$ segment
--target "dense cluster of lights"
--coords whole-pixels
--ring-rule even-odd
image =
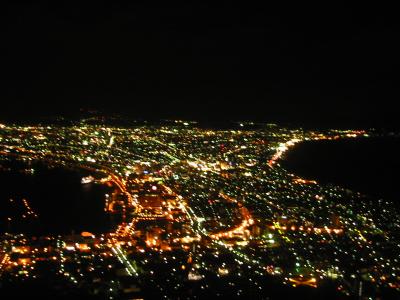
[[[371,207],[369,197],[332,185],[324,185],[292,175],[280,166],[280,160],[291,147],[303,141],[313,140],[369,137],[372,133],[362,131],[334,130],[322,132],[283,128],[267,125],[253,129],[251,124],[242,123],[239,130],[212,130],[198,128],[187,122],[178,121],[167,125],[124,128],[82,124],[68,127],[0,125],[0,154],[3,159],[13,158],[24,161],[41,161],[90,171],[92,175],[82,178],[82,184],[108,184],[116,190],[106,197],[105,211],[119,216],[121,221],[116,230],[99,236],[49,237],[53,244],[45,253],[44,248],[33,252],[33,242],[23,236],[5,233],[2,239],[0,258],[0,275],[35,276],[35,264],[44,259],[53,261],[54,269],[76,285],[89,284],[100,281],[106,286],[107,294],[113,297],[127,290],[135,293],[152,285],[156,286],[155,294],[168,297],[187,293],[194,289],[200,294],[212,288],[212,278],[218,278],[240,297],[251,291],[264,292],[260,277],[271,276],[288,285],[317,287],[326,280],[332,280],[339,291],[346,294],[358,294],[360,281],[373,287],[399,289],[400,271],[400,244],[397,238],[400,222],[389,201],[379,200],[377,205]],[[123,276],[131,277],[131,288],[122,288]],[[37,216],[27,201],[22,200],[28,215]],[[115,279],[111,280],[105,274],[116,274]],[[197,286],[190,282],[200,282]]]

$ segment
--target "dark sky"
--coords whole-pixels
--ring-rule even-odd
[[[147,1],[130,6],[97,4],[90,6],[26,4],[8,4],[1,9],[1,69],[2,74],[0,119],[35,118],[42,115],[77,112],[81,108],[93,108],[105,112],[120,112],[132,117],[155,118],[177,117],[189,119],[249,119],[307,124],[344,126],[351,125],[397,126],[397,111],[393,102],[399,99],[399,66],[400,62],[399,19],[393,7],[340,7],[336,5],[320,7],[290,6],[278,8],[267,5],[257,6],[244,1],[239,5],[233,5],[228,2],[213,5],[197,4],[175,5],[167,0],[163,5]]]

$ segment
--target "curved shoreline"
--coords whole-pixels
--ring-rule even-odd
[[[295,151],[287,152],[279,160],[279,166],[289,173],[303,179],[314,180],[326,185],[334,185],[359,193],[376,198],[384,198],[388,199],[393,198],[393,193],[388,184],[385,188],[380,187],[382,183],[387,182],[381,179],[386,176],[394,181],[397,174],[391,166],[396,164],[395,162],[391,165],[386,164],[379,155],[377,158],[378,164],[368,161],[370,152],[374,152],[374,158],[377,152],[383,152],[381,156],[385,156],[386,151],[380,148],[387,149],[385,143],[400,145],[400,139],[395,137],[387,136],[378,136],[366,138],[362,137],[359,141],[352,139],[322,140],[323,144],[315,140],[303,141],[296,145],[300,147],[327,147],[321,151],[315,151],[319,155],[311,157],[309,153],[311,151],[299,150],[304,152],[299,154],[290,162],[287,158],[299,149],[290,149]],[[355,163],[346,163],[349,159],[347,155],[342,158],[335,147],[344,147],[344,152],[354,159]],[[379,175],[375,176],[378,166],[386,171],[385,176]],[[306,163],[303,167],[298,165],[298,159],[306,160]],[[339,170],[332,168],[337,159],[337,164],[341,163]],[[341,180],[343,174],[347,176],[349,180]],[[354,150],[349,153],[349,146],[353,145]],[[327,148],[333,145],[334,147],[331,151]],[[368,143],[368,145],[360,145],[359,142],[364,143]],[[376,178],[371,181],[368,185],[369,178]],[[381,188],[369,188],[372,186],[376,186]],[[306,168],[311,165],[313,168]],[[365,180],[367,184],[362,184]],[[303,173],[301,169],[306,170]],[[332,158],[328,159],[328,155]],[[390,190],[387,192],[380,192]],[[354,172],[355,174],[351,177]],[[335,174],[332,176],[328,175]]]
[[[108,174],[105,169],[97,168],[94,166],[85,165],[75,161],[66,161],[59,158],[54,158],[48,156],[44,158],[38,158],[36,157],[29,161],[34,163],[43,164],[43,167],[48,167],[49,169],[58,168],[64,171],[74,172],[81,173],[85,171],[94,176],[104,178],[95,180],[96,182],[101,184],[103,188],[110,187],[109,182],[113,183],[113,190],[120,190],[121,193],[124,193],[122,181],[121,181],[113,174]],[[17,161],[19,161],[24,164],[28,162],[24,160],[27,158],[31,159],[30,155],[25,153],[6,153],[0,153],[5,156],[10,156]],[[66,233],[55,232],[53,233],[39,233],[41,234],[25,233],[23,234],[32,235],[30,234],[41,236],[43,237],[48,236],[59,236],[57,235],[65,236],[69,234],[63,228],[61,231]],[[103,229],[91,229],[98,234],[104,234],[115,231],[113,226],[105,230]],[[104,216],[110,217],[110,211],[104,209]],[[75,231],[76,229],[72,229],[68,231]],[[116,227],[121,224],[116,224],[115,229]],[[17,171],[13,167],[12,170]],[[103,202],[101,206],[105,206]],[[81,229],[85,232],[84,228]],[[104,198],[102,200],[104,203]],[[76,230],[80,231],[80,229]]]

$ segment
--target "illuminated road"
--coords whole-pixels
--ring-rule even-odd
[[[111,247],[112,251],[123,265],[125,266],[127,272],[130,276],[134,276],[136,277],[139,275],[136,269],[133,265],[128,259],[125,253],[121,249],[119,245],[117,245]]]

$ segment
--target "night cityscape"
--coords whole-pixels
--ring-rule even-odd
[[[314,140],[365,139],[375,137],[375,132],[344,130],[313,131],[283,128],[273,124],[239,123],[237,129],[225,130],[200,129],[193,122],[171,121],[163,125],[149,125],[126,128],[84,124],[66,127],[1,125],[1,154],[3,171],[9,171],[20,162],[18,173],[35,174],[38,162],[44,162],[48,168],[68,168],[86,171],[81,180],[82,185],[105,185],[111,189],[104,196],[104,211],[113,218],[109,229],[96,235],[89,232],[71,234],[38,236],[32,234],[40,216],[32,208],[29,199],[11,199],[2,202],[2,227],[10,229],[2,235],[1,272],[3,283],[15,284],[41,277],[43,267],[50,273],[60,288],[79,289],[91,295],[114,298],[145,294],[157,298],[223,296],[248,297],[268,295],[264,282],[272,282],[289,286],[330,287],[338,296],[358,294],[361,287],[374,296],[381,289],[399,290],[400,265],[399,220],[397,212],[390,201],[376,201],[360,194],[334,185],[320,185],[315,181],[301,178],[280,167],[280,161],[287,151],[297,143]],[[12,228],[25,228],[24,234]]]
[[[0,95],[0,298],[8,299],[400,299],[400,230],[399,173],[400,129],[395,102],[398,98],[399,25],[395,10],[385,7],[295,7],[280,9],[270,6],[235,5],[227,2],[211,5],[203,3],[181,5],[173,4],[45,5],[40,3],[22,4],[7,2],[1,18],[3,42],[0,48],[3,80]]]

